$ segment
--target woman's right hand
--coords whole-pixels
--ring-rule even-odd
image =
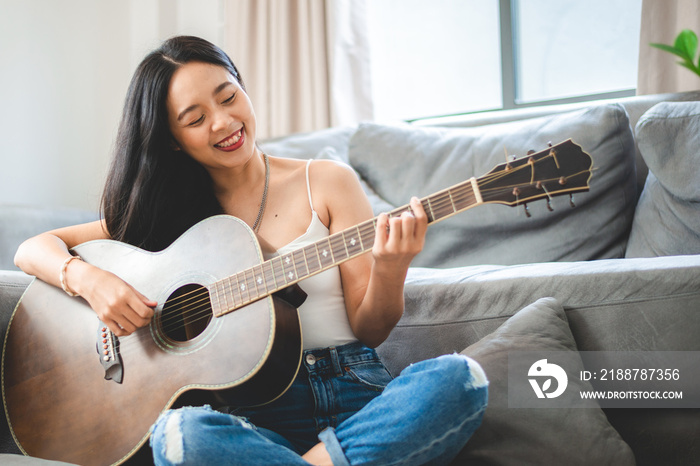
[[[67,227],[40,234],[25,241],[21,244],[15,256],[15,264],[25,272],[59,288],[64,286],[83,297],[106,325],[116,336],[126,336],[149,323],[153,315],[153,309],[158,303],[147,298],[117,276],[80,260],[71,260],[66,264],[66,260],[70,258],[69,249],[88,241],[110,238],[103,220]],[[63,270],[63,283],[59,280],[61,270]]]
[[[86,263],[80,260],[73,260],[68,265],[65,276],[68,286],[86,300],[101,320],[118,337],[130,335],[139,328],[148,325],[153,316],[153,308],[157,306],[157,302],[150,300],[116,275]]]

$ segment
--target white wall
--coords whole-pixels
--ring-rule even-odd
[[[218,44],[223,44],[223,0],[134,0],[124,1],[102,0],[0,0],[0,203],[97,209],[126,90],[133,70],[147,52],[156,47],[161,40],[176,34],[199,35]]]

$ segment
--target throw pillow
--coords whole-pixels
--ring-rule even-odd
[[[654,106],[641,117],[636,127],[636,131],[639,150],[650,171],[637,207],[625,257],[648,257],[689,254],[700,254],[700,102],[664,102]]]
[[[576,209],[570,209],[568,196],[555,197],[552,202],[555,212],[549,212],[544,202],[530,205],[532,217],[527,219],[522,207],[510,209],[502,205],[486,204],[429,227],[425,250],[414,259],[413,266],[450,267],[483,264],[509,265],[536,262],[589,260],[622,257],[633,216],[636,197],[635,148],[627,114],[619,104],[596,106],[568,113],[472,128],[436,128],[396,125],[362,124],[350,140],[347,159],[379,197],[396,207],[407,204],[412,195],[428,196],[474,176],[479,177],[506,160],[504,146],[510,154],[523,156],[530,150],[544,150],[550,140],[554,144],[570,138],[592,156],[595,168],[589,192],[575,195]]]
[[[554,298],[543,298],[524,308],[503,323],[496,331],[465,349],[462,353],[475,359],[483,368],[489,379],[489,403],[481,424],[453,464],[505,465],[524,464],[548,464],[583,465],[600,464],[635,465],[633,452],[608,421],[600,407],[574,408],[508,408],[508,353],[531,351],[576,352],[577,348],[570,329],[564,309]],[[567,391],[592,390],[590,383],[570,378]]]

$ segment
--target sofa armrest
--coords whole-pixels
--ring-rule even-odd
[[[18,271],[0,270],[0,342],[3,348],[8,324],[19,300],[32,279],[30,276]],[[20,451],[14,442],[8,426],[4,411],[0,417],[0,453],[20,453]],[[17,460],[17,457],[12,456],[0,461],[3,465],[5,460]],[[0,386],[0,395],[2,389]]]
[[[33,278],[23,272],[11,270],[0,270],[0,328],[3,340],[9,320],[20,298]]]

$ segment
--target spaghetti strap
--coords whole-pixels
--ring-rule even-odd
[[[307,190],[309,202],[312,212],[314,212],[314,209],[312,200],[310,184],[309,169],[312,159],[309,159],[306,166],[306,178]]]

